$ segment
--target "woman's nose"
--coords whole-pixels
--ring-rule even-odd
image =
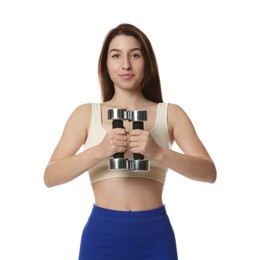
[[[130,70],[131,68],[131,64],[129,58],[130,57],[125,57],[122,59],[122,63],[121,68],[124,70]]]

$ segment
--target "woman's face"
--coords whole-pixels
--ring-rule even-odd
[[[143,55],[142,55],[139,41],[133,36],[121,35],[117,36],[110,42],[108,51],[107,60],[107,67],[109,75],[114,84],[115,87],[132,90],[137,88],[140,89],[144,76],[144,64],[145,64]]]

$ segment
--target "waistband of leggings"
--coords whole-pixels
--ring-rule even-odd
[[[93,204],[92,213],[93,214],[96,216],[100,216],[100,217],[104,216],[104,217],[123,218],[130,218],[149,217],[157,217],[166,216],[167,214],[166,210],[165,205],[161,206],[162,207],[147,210],[135,211],[123,211],[111,209],[103,208]]]

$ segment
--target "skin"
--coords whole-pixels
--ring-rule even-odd
[[[216,179],[216,168],[208,152],[198,137],[191,121],[188,116],[180,106],[170,103],[168,110],[168,124],[171,141],[177,143],[183,153],[178,152],[159,146],[153,139],[149,131],[155,123],[157,104],[145,99],[141,91],[141,86],[144,70],[144,59],[140,50],[140,44],[134,37],[121,35],[116,37],[110,42],[107,60],[107,65],[110,77],[114,83],[115,93],[112,99],[101,104],[102,123],[107,132],[101,143],[82,152],[77,153],[87,139],[91,116],[91,104],[83,104],[76,108],[67,121],[62,135],[45,169],[44,180],[47,187],[59,185],[73,180],[101,161],[110,158],[115,152],[126,152],[127,148],[133,153],[141,153],[148,159],[153,160],[192,180],[213,183]],[[162,197],[163,185],[157,181],[139,178],[122,178],[118,177],[97,182],[92,185],[95,198],[95,204],[101,207],[126,211],[145,210],[159,207],[163,205]],[[126,121],[124,123],[125,129],[111,129],[111,121],[107,120],[106,116],[108,108],[125,108],[129,110],[148,110],[149,120],[144,124],[145,130],[132,130],[132,124]]]

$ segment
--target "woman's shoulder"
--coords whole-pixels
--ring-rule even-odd
[[[82,113],[85,114],[85,115],[90,113],[91,114],[92,107],[92,103],[86,103],[78,105],[74,110],[73,113],[82,114]]]
[[[178,104],[172,103],[168,103],[168,109],[169,113],[173,115],[177,113],[177,114],[182,113],[184,112],[183,108]]]
[[[190,119],[186,112],[185,111],[179,104],[175,104],[169,103],[168,106],[168,118],[171,123],[174,124],[186,121],[190,121]]]
[[[92,103],[85,103],[77,106],[73,111],[70,117],[70,119],[73,119],[79,122],[86,122],[90,120],[91,116],[92,107]]]
[[[175,139],[177,135],[176,134],[177,132],[180,133],[194,132],[194,127],[192,121],[189,116],[181,106],[177,104],[169,104],[168,114],[168,118],[169,126],[175,133]]]
[[[81,104],[76,107],[71,114],[66,124],[69,128],[76,128],[78,132],[79,131],[83,131],[85,133],[88,131],[90,124],[92,112],[92,103],[83,103],[85,104]]]

